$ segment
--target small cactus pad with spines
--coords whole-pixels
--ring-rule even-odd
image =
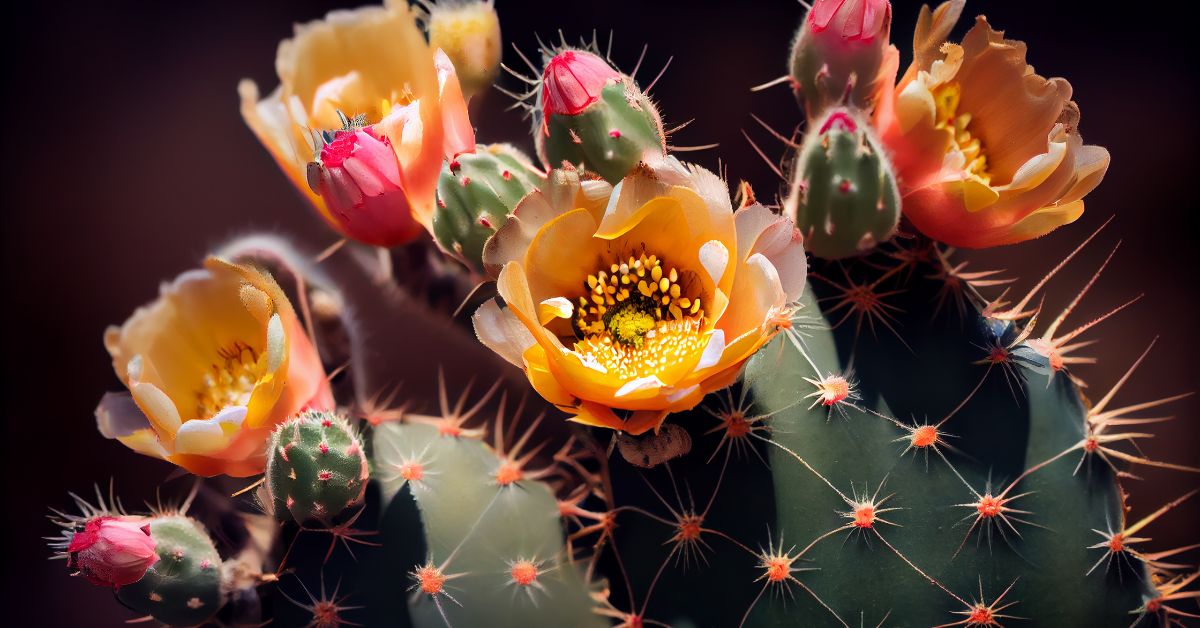
[[[410,589],[408,608],[414,626],[604,626],[603,619],[593,613],[588,586],[579,565],[568,561],[556,498],[546,483],[528,477],[524,470],[477,439],[444,434],[434,425],[387,423],[374,431],[373,461],[387,508],[381,528],[384,547],[412,545],[411,531],[422,530],[428,554],[419,562],[380,576],[394,579],[389,587]],[[416,509],[403,507],[415,501]]]
[[[202,624],[209,620],[220,610],[224,603],[221,585],[221,559],[206,530],[196,521],[181,515],[165,515],[151,518],[149,525],[159,559],[139,582],[118,589],[117,595],[121,602],[133,609],[151,616],[158,621],[171,626],[193,626]]]
[[[509,144],[478,145],[475,153],[464,153],[444,162],[438,184],[436,209],[433,218],[433,234],[442,248],[477,271],[482,272],[482,252],[485,243],[504,222],[517,203],[527,194],[543,185],[545,177],[532,164],[527,156]]]
[[[362,501],[369,472],[366,456],[359,436],[345,418],[329,412],[306,411],[280,425],[272,434],[265,477],[267,491],[275,517],[281,520],[328,522],[346,509]]]
[[[535,138],[539,158],[547,167],[558,167],[565,162],[595,173],[614,185],[626,176],[640,163],[666,153],[665,140],[660,115],[650,99],[628,77],[604,86],[598,99],[581,112],[573,115],[553,113],[543,120],[540,103],[537,108]]]
[[[805,238],[805,248],[815,256],[828,259],[838,259],[859,255],[894,236],[900,217],[900,200],[895,178],[887,159],[865,125],[847,109],[836,109],[825,118],[818,133],[811,134],[799,150],[794,172],[791,194],[786,204],[790,211],[794,207],[796,224]]]

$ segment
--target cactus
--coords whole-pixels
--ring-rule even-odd
[[[362,502],[369,474],[366,456],[360,438],[344,417],[329,412],[305,411],[296,417],[279,425],[272,434],[265,476],[270,509],[278,519],[304,523],[310,521],[329,522],[348,508]]]
[[[483,246],[521,199],[532,190],[542,187],[545,175],[536,170],[528,158],[516,148],[507,144],[478,145],[475,153],[464,153],[444,163],[438,185],[438,200],[433,219],[433,234],[442,249],[461,260],[476,272],[482,272],[482,256]]]
[[[117,594],[122,603],[165,624],[176,626],[189,626],[201,624],[212,618],[225,605],[221,584],[221,559],[206,530],[197,521],[182,515],[160,515],[150,519],[151,536],[156,540],[159,559],[139,582],[121,588]]]
[[[891,238],[900,220],[900,203],[894,175],[876,140],[865,125],[855,119],[848,109],[833,110],[798,151],[791,194],[785,204],[788,213],[795,216],[796,224],[805,237],[805,249],[820,258],[838,259],[860,254]]]
[[[1146,529],[1198,491],[1186,492],[1139,521],[1127,521],[1125,481],[1141,466],[1197,473],[1200,469],[1149,459],[1137,449],[1147,411],[1178,396],[1117,407],[1113,401],[1142,358],[1117,382],[1082,382],[1084,334],[1128,304],[1066,332],[1064,326],[1095,277],[1053,318],[1037,304],[1095,233],[1019,300],[996,271],[966,271],[947,240],[910,229],[913,203],[925,203],[926,220],[973,245],[1028,239],[1082,207],[1080,198],[1102,177],[1108,154],[1073,138],[1078,109],[1065,102],[1051,138],[1069,158],[1029,161],[1017,183],[991,185],[997,145],[976,124],[991,112],[962,95],[971,87],[910,71],[914,96],[897,115],[887,49],[891,10],[886,0],[815,0],[794,45],[791,68],[811,130],[798,149],[782,214],[756,202],[747,183],[736,211],[722,178],[669,156],[660,116],[644,92],[597,54],[564,46],[548,52],[542,78],[528,78],[541,173],[511,145],[482,145],[443,164],[433,214],[414,216],[458,264],[430,263],[423,248],[395,257],[351,244],[326,250],[319,265],[279,238],[248,238],[222,251],[229,258],[279,267],[306,318],[263,329],[281,357],[309,368],[271,369],[251,391],[227,396],[209,424],[186,419],[189,406],[146,391],[161,378],[188,392],[187,376],[206,367],[172,360],[193,338],[135,348],[115,366],[132,395],[107,395],[96,415],[102,431],[137,450],[182,465],[203,453],[206,470],[238,477],[264,470],[259,504],[275,518],[240,513],[224,496],[256,486],[223,486],[205,493],[241,521],[251,542],[218,550],[203,526],[179,512],[149,516],[149,541],[133,517],[105,503],[54,519],[65,531],[50,544],[75,569],[134,609],[169,625],[270,620],[313,625],[488,626],[1012,626],[1168,626],[1195,613],[1178,605],[1197,596],[1183,549],[1149,551]],[[969,52],[942,41],[963,6],[956,0],[921,14],[914,58],[977,53],[983,38],[1016,60],[1024,46],[979,30]],[[443,312],[420,272],[432,269],[457,295],[492,278],[499,296],[476,309],[473,338],[462,317]],[[397,355],[417,385],[386,394],[371,390],[397,375],[379,364]],[[370,150],[416,150],[408,125]],[[430,364],[461,370],[432,389]],[[239,282],[238,298],[252,316],[260,299]],[[495,382],[488,393],[468,403],[475,376]],[[334,33],[355,22],[343,14],[320,26]],[[414,107],[404,95],[384,94],[384,107]],[[271,302],[288,313],[286,292],[272,283]],[[138,311],[139,321],[176,311],[165,305]],[[178,434],[192,435],[180,455],[165,454]],[[1042,79],[1015,64],[1022,86]],[[348,375],[321,372],[347,361]],[[237,344],[217,356],[244,354]]]
[[[410,569],[390,573],[393,590],[410,589],[408,611],[417,626],[456,625],[526,626],[531,625],[592,626],[604,625],[593,613],[588,586],[580,569],[565,556],[558,507],[552,490],[525,467],[516,450],[504,455],[476,440],[425,423],[383,425],[374,432],[374,462],[381,485],[382,501],[388,505],[381,527],[385,545],[412,547],[412,532],[419,529],[427,554],[410,557]]]
[[[639,164],[666,153],[665,135],[660,115],[648,96],[641,91],[632,78],[619,73],[596,55],[586,51],[567,49],[547,60],[534,108],[534,137],[538,157],[547,168],[559,167],[565,162],[594,173],[615,185]]]

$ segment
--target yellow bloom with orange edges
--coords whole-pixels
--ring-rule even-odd
[[[1083,197],[1100,183],[1109,165],[1109,154],[1103,147],[1083,145],[1079,132],[1080,108],[1071,100],[1072,88],[1064,78],[1042,78],[1026,61],[1026,45],[1021,42],[1006,39],[980,16],[960,45],[945,42],[964,5],[961,0],[944,3],[935,10],[923,7],[914,41],[914,62],[892,92],[884,93],[876,110],[876,124],[898,175],[904,215],[924,234],[956,247],[979,248],[1015,243],[1039,237],[1078,218],[1084,210]],[[899,64],[893,53],[890,64]]]
[[[336,231],[352,239],[378,246],[394,246],[411,240],[432,224],[437,179],[444,158],[474,150],[474,135],[454,66],[445,54],[430,48],[406,0],[386,0],[385,6],[333,11],[325,19],[297,26],[294,38],[282,41],[275,60],[280,86],[262,100],[255,82],[243,80],[239,86],[242,117],[292,182]]]
[[[321,362],[285,294],[270,276],[252,267],[210,258],[203,268],[186,272],[162,287],[160,298],[136,311],[122,326],[107,329],[104,340],[117,374],[130,393],[107,393],[96,410],[99,431],[140,453],[169,461],[199,476],[227,475],[241,478],[262,472],[267,438],[274,426],[305,408],[332,409],[333,399]]]
[[[547,187],[524,198],[484,250],[484,262],[496,275],[500,298],[482,305],[472,319],[480,341],[523,370],[538,393],[580,422],[637,434],[659,427],[667,414],[693,408],[708,393],[731,385],[744,362],[788,323],[792,308],[805,286],[806,262],[800,234],[791,221],[758,204],[733,212],[726,184],[712,172],[668,158],[652,168],[645,165],[613,187],[600,180],[583,180],[570,168],[552,171]]]

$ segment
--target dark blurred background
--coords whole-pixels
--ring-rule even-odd
[[[9,126],[3,184],[4,351],[3,522],[4,624],[15,626],[117,626],[128,615],[114,605],[106,591],[67,577],[64,563],[49,561],[40,537],[57,532],[45,519],[46,506],[67,507],[66,491],[84,492],[113,475],[128,503],[151,497],[171,469],[131,453],[97,434],[91,412],[103,391],[120,388],[101,343],[102,330],[156,295],[158,283],[197,263],[210,248],[237,234],[259,229],[285,233],[319,249],[335,239],[303,204],[240,120],[235,85],[250,76],[267,92],[274,87],[274,49],[295,22],[318,18],[332,8],[355,4],[299,0],[152,2],[113,1],[100,3],[22,2],[5,9],[3,118]],[[985,13],[1010,36],[1029,42],[1031,61],[1042,74],[1069,77],[1083,112],[1081,130],[1087,142],[1108,146],[1114,159],[1106,180],[1089,198],[1085,217],[1041,241],[968,255],[976,268],[1005,268],[1027,288],[1097,226],[1115,214],[1113,224],[1051,286],[1047,306],[1061,306],[1086,280],[1117,240],[1124,242],[1110,270],[1090,293],[1074,318],[1081,323],[1141,292],[1142,302],[1091,332],[1100,363],[1077,369],[1099,395],[1108,388],[1156,335],[1161,341],[1117,400],[1132,403],[1196,389],[1199,348],[1196,237],[1197,75],[1191,23],[1159,2],[1135,12],[1082,1],[987,0],[968,3],[968,13]],[[803,8],[786,0],[758,0],[705,4],[687,0],[614,0],[572,4],[497,0],[506,39],[533,53],[536,33],[548,38],[615,34],[614,61],[630,70],[644,42],[650,45],[640,76],[644,86],[673,54],[673,64],[652,89],[669,124],[696,119],[673,139],[678,146],[720,142],[720,148],[687,156],[711,169],[723,165],[731,182],[747,178],[768,201],[779,183],[740,135],[746,128],[773,157],[785,151],[749,118],[752,111],[786,133],[801,119],[788,88],[752,94],[748,88],[783,75],[788,45]],[[1200,403],[1194,396],[1168,407],[1179,419],[1158,427],[1143,448],[1151,458],[1197,465]],[[530,149],[527,126],[503,94],[492,92],[474,115],[480,141],[512,141]],[[1130,487],[1135,518],[1196,485],[1198,476],[1145,470]],[[1195,542],[1200,503],[1192,501],[1146,531],[1160,549]],[[896,1],[892,36],[904,52],[916,18],[918,2]],[[520,60],[508,49],[505,63],[517,68]],[[516,90],[521,84],[507,76],[502,84]]]

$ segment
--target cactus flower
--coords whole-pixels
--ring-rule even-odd
[[[445,51],[457,70],[465,97],[469,99],[490,87],[499,73],[502,50],[501,27],[492,0],[445,0],[429,5],[429,14],[426,20],[426,28],[431,46]]]
[[[852,105],[869,111],[890,76],[883,73],[891,48],[889,41],[891,20],[891,8],[889,0],[815,0],[801,25],[793,46],[790,63],[790,74],[797,92],[811,118],[821,117],[829,106]]]
[[[244,79],[239,86],[242,116],[288,177],[333,229],[349,238],[377,246],[395,246],[409,241],[432,222],[437,177],[444,157],[473,150],[474,137],[454,66],[446,55],[429,47],[404,0],[388,0],[384,6],[333,12],[321,20],[297,27],[294,38],[281,42],[275,62],[281,86],[261,100],[256,84]]]
[[[803,289],[807,265],[799,233],[789,220],[757,204],[733,212],[726,184],[714,173],[667,158],[652,168],[643,166],[613,188],[603,181],[581,180],[573,169],[554,170],[547,188],[527,196],[484,249],[484,263],[498,273],[497,286],[504,305],[495,300],[482,305],[473,317],[479,340],[510,362],[524,369],[534,389],[578,422],[637,434],[659,427],[667,414],[692,408],[708,393],[731,385],[744,362],[788,323],[791,306]]]
[[[100,432],[143,454],[164,459],[200,476],[226,475],[243,477],[260,473],[265,465],[264,445],[274,426],[306,408],[329,409],[334,403],[319,357],[279,285],[269,276],[253,268],[210,257],[203,268],[186,272],[164,287],[158,300],[136,311],[121,327],[109,327],[104,340],[117,374],[130,394],[108,393],[95,411]]]
[[[1101,182],[1110,161],[1105,148],[1083,145],[1079,132],[1080,110],[1071,99],[1071,86],[1064,78],[1042,78],[1027,64],[1025,43],[1006,39],[980,16],[960,45],[944,42],[962,7],[960,2],[947,2],[934,11],[923,8],[914,43],[914,62],[893,91],[882,98],[875,117],[882,141],[891,152],[901,191],[903,213],[924,234],[956,247],[979,248],[1015,243],[1038,237],[1078,218],[1084,210],[1083,197]]]
[[[101,515],[88,520],[83,527],[72,535],[66,549],[69,566],[76,570],[94,584],[116,588],[137,582],[144,576],[147,570],[157,562],[156,543],[150,532],[148,521],[140,517],[120,517]]]

